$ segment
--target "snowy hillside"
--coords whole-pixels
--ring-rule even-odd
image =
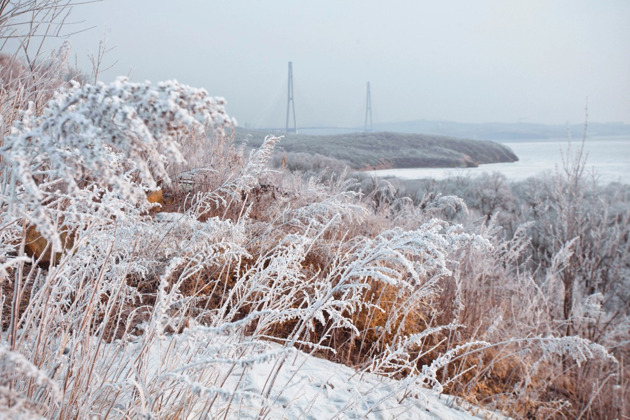
[[[468,409],[461,408],[454,398],[425,389],[402,389],[397,381],[369,373],[357,373],[354,369],[297,351],[288,356],[276,380],[276,388],[271,395],[272,406],[266,412],[269,419],[357,419],[460,420],[477,418],[488,419],[499,419],[503,417],[480,408],[464,404]],[[275,362],[266,363],[236,370],[233,374],[232,381],[242,378],[243,389],[256,393],[263,389]],[[243,404],[235,410],[241,418],[255,418],[259,412]]]

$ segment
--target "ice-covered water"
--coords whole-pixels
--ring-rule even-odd
[[[412,179],[430,178],[441,179],[456,175],[473,176],[479,175],[485,172],[499,172],[505,175],[509,180],[522,180],[546,172],[552,172],[563,167],[563,159],[566,159],[569,142],[565,139],[555,139],[551,140],[535,140],[503,143],[514,151],[519,158],[518,162],[481,165],[477,168],[425,168],[391,169],[371,172],[376,175],[383,176],[393,175],[401,178]],[[618,182],[630,184],[630,137],[600,137],[598,138],[587,138],[584,149],[586,156],[586,168],[589,173],[594,171],[601,183]],[[573,140],[571,144],[571,152],[575,153],[579,148],[581,141]]]

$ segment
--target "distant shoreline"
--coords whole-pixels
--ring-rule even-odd
[[[402,122],[378,124],[374,127],[379,130],[392,131],[403,133],[424,133],[430,135],[436,135],[466,138],[477,140],[488,140],[502,142],[507,142],[533,140],[547,141],[553,139],[567,139],[570,134],[573,139],[581,139],[586,129],[587,137],[630,136],[630,124],[615,122],[604,123],[598,122],[582,122],[575,124],[508,123],[465,123],[449,121],[416,120]]]
[[[482,164],[512,162],[517,161],[518,157],[509,147],[494,141],[474,140],[423,134],[384,132],[364,132],[346,134],[324,135],[285,134],[276,147],[276,153],[291,154],[304,154],[340,160],[355,170],[395,169],[423,167],[430,168],[457,168],[476,167]],[[237,143],[243,143],[251,147],[259,147],[269,132],[236,128],[234,136]]]
[[[568,150],[568,142],[565,138],[546,141],[534,141],[510,142],[509,144],[521,159],[517,162],[509,163],[484,164],[477,168],[402,168],[388,169],[370,172],[371,175],[382,177],[396,177],[404,179],[444,179],[454,176],[476,177],[486,173],[501,173],[508,181],[522,181],[530,177],[539,176],[545,172],[552,173],[562,167],[563,156],[567,156]],[[630,165],[630,136],[598,136],[586,139],[582,156],[585,160],[586,173],[594,176],[598,181],[603,183],[620,182],[626,184],[630,182],[627,175]],[[571,143],[571,149],[573,153],[577,152],[581,146],[581,139],[573,139]]]

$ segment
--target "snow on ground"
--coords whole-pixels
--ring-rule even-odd
[[[217,355],[227,348],[245,344],[248,349],[256,348],[240,359],[214,359],[217,363],[207,364],[205,378],[215,378],[210,384],[194,381],[197,388],[214,389],[210,394],[198,393],[195,407],[185,418],[274,419],[378,419],[425,420],[504,419],[500,415],[472,406],[467,410],[458,405],[453,397],[439,394],[431,390],[405,387],[398,381],[369,373],[360,373],[352,368],[270,342],[225,336],[215,336],[207,342],[206,350]],[[164,377],[168,372],[181,371],[187,368],[164,362],[164,350],[184,356],[190,349],[182,337],[170,336],[175,341],[165,347],[155,342],[150,352],[149,370],[159,369],[158,377]],[[191,358],[185,357],[191,365],[199,365],[197,355],[207,360],[209,353],[202,350],[203,355],[194,350]],[[214,401],[208,409],[208,401],[217,399],[212,395],[218,395],[221,402]]]
[[[408,397],[399,402],[403,394],[394,380],[368,373],[358,374],[354,369],[297,351],[287,359],[277,379],[271,396],[275,402],[267,418],[272,419],[393,419],[426,420],[433,419],[450,420],[502,418],[494,413],[475,407],[468,411],[457,405],[452,397],[441,395],[429,390],[422,390],[418,397]],[[260,392],[268,378],[270,369],[269,363],[256,365],[246,371],[242,381],[246,390],[253,392]],[[249,413],[245,406],[240,413],[246,418],[255,417],[257,413]],[[235,377],[241,375],[242,370],[233,372]]]

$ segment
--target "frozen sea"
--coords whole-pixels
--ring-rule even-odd
[[[532,140],[501,142],[512,149],[519,158],[519,162],[480,165],[476,168],[412,168],[371,171],[374,175],[383,176],[394,176],[407,179],[420,179],[427,178],[442,179],[454,176],[475,176],[484,173],[500,172],[510,180],[521,180],[547,172],[562,170],[563,162],[568,156],[575,155],[582,143],[582,139],[569,142],[567,139],[551,139],[549,140]],[[600,183],[621,182],[630,185],[630,135],[621,137],[601,137],[587,138],[584,144],[584,155],[586,159],[586,168],[589,174],[595,174]],[[567,153],[569,145],[571,154]]]

